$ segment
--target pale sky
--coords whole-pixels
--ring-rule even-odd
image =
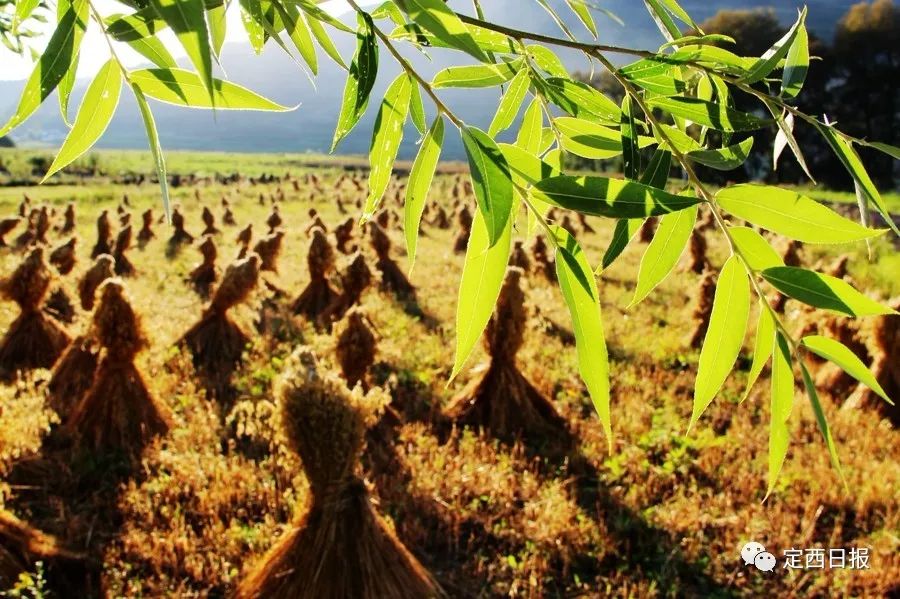
[[[91,77],[109,58],[109,49],[95,22],[91,21],[82,43],[81,47],[78,77]],[[30,56],[19,56],[0,45],[0,80],[16,80],[28,78],[34,68]],[[249,44],[241,21],[239,8],[236,2],[232,2],[227,14],[227,28],[226,43],[240,43]],[[116,45],[116,53],[126,66],[134,66],[147,63],[146,59],[122,42]],[[103,17],[113,14],[129,12],[127,7],[113,0],[91,0]],[[184,57],[184,52],[171,31],[167,30],[158,34],[175,58]],[[350,9],[345,0],[328,0],[320,4],[322,8],[335,15],[343,14]],[[41,51],[46,44],[49,37],[49,32],[44,37],[30,40],[32,46]],[[377,4],[378,0],[364,0],[357,2],[361,5]]]

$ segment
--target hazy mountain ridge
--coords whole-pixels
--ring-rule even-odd
[[[152,106],[164,148],[174,149],[288,152],[328,152],[339,109],[346,73],[320,51],[319,56],[320,71],[314,87],[300,69],[276,44],[269,44],[262,56],[256,57],[247,45],[227,44],[221,59],[230,79],[284,105],[302,104],[296,111],[287,113],[240,112],[233,113],[193,110],[156,103]],[[641,3],[634,0],[607,0],[600,5],[617,13],[627,23],[624,29],[597,12],[596,17],[604,43],[650,48],[660,44],[660,36]],[[128,90],[123,90],[121,104],[98,148],[145,148],[147,143],[136,105]],[[58,146],[67,134],[54,96],[11,136],[20,144]],[[502,0],[486,3],[487,17],[514,27],[554,34],[555,26],[537,4],[521,0]],[[382,51],[379,76],[366,116],[337,150],[342,153],[362,154],[368,151],[372,127],[382,92],[399,71],[387,52]],[[499,89],[440,92],[467,122],[486,128],[495,113]],[[854,3],[850,0],[809,0],[811,28],[829,39],[838,18]],[[699,21],[720,9],[752,7],[758,3],[742,0],[724,0],[713,4],[703,0],[681,0],[684,7]],[[414,52],[410,54],[417,69],[427,76],[459,59],[459,54],[434,50],[430,60]],[[4,119],[14,111],[23,82],[0,81],[0,116]],[[356,43],[353,36],[337,33],[334,38],[340,52],[349,63]],[[784,22],[791,20],[802,1],[780,0],[775,10]],[[411,158],[415,152],[416,132],[409,126],[400,151],[401,158]],[[448,134],[444,157],[455,159],[462,157],[462,148],[456,136]],[[584,60],[575,52],[560,54],[570,68],[586,68]],[[72,119],[88,82],[79,80],[70,105]],[[584,27],[572,21],[573,30],[580,36]]]

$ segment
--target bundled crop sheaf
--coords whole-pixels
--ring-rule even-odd
[[[229,317],[228,310],[247,299],[257,285],[260,272],[260,259],[255,253],[245,258],[234,262],[228,266],[209,304],[205,309],[199,321],[182,336],[176,345],[187,347],[192,353],[194,364],[205,381],[209,391],[217,397],[226,398],[230,387],[230,379],[250,341],[250,336]]]
[[[58,540],[32,527],[17,518],[5,509],[0,509],[0,588],[12,589],[19,580],[20,575],[32,571],[37,561],[46,562],[51,568],[57,565],[64,565],[82,559],[81,556],[63,547]]]
[[[196,291],[204,298],[208,297],[211,288],[218,278],[219,274],[219,270],[215,263],[218,253],[216,245],[212,237],[206,236],[198,248],[202,256],[202,262],[195,267],[189,274],[189,280]]]
[[[112,253],[112,230],[110,221],[108,211],[104,209],[97,218],[96,226],[97,230],[97,240],[91,252],[91,258],[95,259],[100,255]]]
[[[322,229],[317,228],[312,230],[307,257],[307,262],[310,280],[307,286],[294,301],[291,306],[294,313],[302,315],[311,321],[315,322],[339,295],[332,287],[329,278],[334,268],[335,260],[334,251],[325,233]]]
[[[6,299],[17,303],[21,311],[0,342],[0,376],[7,378],[14,377],[18,371],[52,367],[71,340],[63,327],[42,311],[42,306],[54,277],[45,260],[43,248],[37,247],[31,251],[10,276],[0,282],[0,294]]]
[[[288,444],[301,458],[311,491],[311,502],[291,530],[284,534],[238,586],[237,597],[243,599],[384,599],[414,599],[443,597],[444,593],[426,570],[400,541],[378,513],[359,470],[366,430],[374,421],[376,413],[387,402],[384,393],[374,390],[365,395],[359,387],[350,390],[343,380],[319,366],[310,350],[301,347],[294,353],[276,387],[284,431]]]
[[[524,272],[515,267],[509,267],[493,314],[484,337],[484,346],[489,355],[489,362],[478,376],[453,400],[448,408],[448,415],[455,420],[478,427],[484,427],[499,437],[510,439],[525,435],[551,439],[565,437],[566,424],[549,399],[539,392],[524,376],[518,368],[516,355],[523,343],[528,320],[521,282]]]
[[[60,275],[67,275],[72,271],[77,261],[77,256],[76,252],[77,244],[77,237],[73,236],[68,241],[61,244],[52,250],[49,256],[49,262],[56,268]]]
[[[99,302],[93,315],[90,336],[100,349],[99,361],[93,375],[90,386],[73,406],[66,423],[67,428],[83,450],[117,452],[137,461],[146,446],[155,438],[166,433],[171,425],[171,416],[167,408],[149,390],[142,374],[134,362],[138,353],[147,347],[147,341],[138,316],[133,309],[120,279],[112,279],[105,282],[99,290]]]
[[[380,287],[382,291],[392,293],[402,298],[415,298],[415,288],[409,280],[404,272],[390,255],[392,244],[390,239],[383,229],[376,223],[371,222],[366,225],[369,229],[371,246],[377,257],[376,268],[380,273]]]
[[[97,256],[93,265],[84,274],[79,282],[78,287],[79,296],[81,305],[84,310],[92,310],[94,306],[95,296],[97,290],[104,281],[115,276],[115,258],[108,254],[102,254]]]

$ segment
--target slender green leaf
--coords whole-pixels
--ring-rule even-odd
[[[526,47],[530,59],[540,68],[546,72],[552,77],[566,79],[570,79],[570,76],[564,65],[557,55],[551,50],[545,46],[533,44]]]
[[[15,18],[13,26],[13,29],[16,30],[20,24],[26,21],[33,12],[40,4],[40,0],[17,0],[15,3]]]
[[[840,462],[836,444],[831,433],[825,414],[812,379],[806,367],[801,361],[799,364],[803,381],[819,428],[828,449],[830,460],[838,475],[841,480],[846,491],[850,491],[849,490]]]
[[[107,21],[106,32],[118,41],[128,42],[154,35],[167,28],[166,24],[159,16],[153,6],[148,6],[129,15],[113,17]]]
[[[408,115],[412,84],[411,77],[403,71],[386,90],[374,127],[369,157],[370,164],[369,185],[369,194],[366,202],[363,219],[368,219],[373,215],[389,184],[393,166],[403,135],[403,128]]]
[[[444,48],[457,49],[454,45],[443,40],[416,24],[412,23],[404,26],[395,28],[388,37],[416,45],[423,49],[436,48]],[[471,25],[466,25],[466,30],[478,46],[487,53],[516,53],[518,49],[511,40],[501,33]],[[492,62],[489,56],[487,62]]]
[[[900,160],[900,148],[889,144],[878,142],[864,142],[865,146],[874,148],[892,157],[896,160]]]
[[[559,284],[570,313],[576,341],[580,375],[587,388],[608,440],[608,448],[612,452],[612,433],[610,407],[609,361],[602,321],[598,290],[594,276],[584,253],[574,237],[561,227],[552,227],[557,242],[556,261],[556,271]]]
[[[776,336],[773,360],[771,380],[769,452],[768,461],[768,485],[766,497],[773,491],[782,468],[787,452],[790,440],[790,433],[788,422],[793,408],[794,392],[794,380],[791,353],[787,343],[783,336],[779,332]]]
[[[626,178],[634,180],[639,178],[641,170],[641,157],[638,139],[638,131],[632,111],[631,97],[626,94],[622,102],[621,108],[622,116],[620,129],[621,133],[621,144],[623,152],[623,171]]]
[[[793,44],[798,34],[799,29],[804,25],[806,14],[806,8],[804,8],[799,15],[798,19],[785,35],[780,39],[755,62],[744,78],[745,83],[755,83],[767,77],[772,71],[776,69],[780,61],[785,58]]]
[[[647,297],[651,291],[665,279],[674,268],[683,253],[695,225],[699,207],[695,206],[662,216],[655,234],[642,257],[634,296],[628,307],[632,307]]]
[[[207,8],[207,17],[211,43],[213,52],[216,57],[220,57],[227,33],[226,10],[224,3],[219,6]]]
[[[857,355],[838,340],[818,335],[812,335],[802,338],[802,345],[819,356],[834,363],[851,376],[867,386],[889,403],[893,403],[876,378]]]
[[[438,163],[442,147],[444,134],[444,124],[442,116],[438,114],[423,140],[412,167],[407,185],[404,212],[404,226],[408,256],[411,271],[415,262],[417,243],[421,218],[425,208],[427,198]]]
[[[71,57],[69,66],[64,75],[58,84],[58,98],[60,110],[63,120],[68,126],[72,126],[69,117],[69,102],[72,91],[74,87],[79,61],[79,53],[77,50]],[[57,5],[57,24],[60,23],[72,6],[72,0],[58,0]],[[85,31],[77,26],[74,33],[79,37],[75,41],[75,46],[80,46],[81,35]]]
[[[775,142],[775,150],[773,154],[774,171],[777,167],[778,158],[783,148],[779,149],[779,146],[784,145],[790,147],[792,152],[806,175],[816,185],[816,180],[811,174],[801,149],[793,133],[794,125],[794,119],[793,114],[789,112],[783,116],[771,102],[764,102],[778,125],[779,129]]]
[[[117,107],[122,85],[122,73],[117,61],[112,58],[102,67],[89,86],[83,99],[75,120],[59,152],[44,177],[42,182],[87,152],[105,131]]]
[[[131,87],[136,99],[145,127],[151,152],[153,156],[157,176],[160,186],[166,220],[170,222],[170,204],[166,165],[159,140],[158,133],[152,113],[145,97],[139,86],[133,82]]]
[[[701,125],[725,132],[732,132],[753,130],[765,127],[770,122],[748,113],[741,112],[718,103],[704,101],[696,98],[680,97],[661,97],[648,100],[648,104],[652,107],[664,110],[678,117],[686,119]]]
[[[763,298],[758,302],[759,313],[755,339],[754,351],[746,389],[741,399],[742,402],[748,397],[752,388],[772,354],[775,342],[776,324],[771,312]]]
[[[831,310],[853,316],[897,314],[894,310],[873,300],[856,290],[842,279],[801,268],[782,266],[765,269],[761,275],[779,291],[784,294],[814,307]]]
[[[741,184],[722,189],[716,195],[717,203],[727,212],[735,217],[745,219],[753,224],[797,240],[809,243],[843,243],[863,240],[880,235],[885,231],[867,228],[841,216],[829,208],[794,191],[768,186],[749,184]]]
[[[427,127],[425,111],[419,84],[414,81],[411,87],[410,110],[411,119],[419,132],[425,134]]]
[[[461,131],[470,169],[470,174],[479,209],[483,216],[488,235],[489,247],[493,247],[502,237],[510,220],[513,201],[513,188],[510,170],[505,158],[495,142],[485,132],[473,127],[463,127]]]
[[[55,89],[70,69],[79,50],[81,40],[88,22],[88,0],[74,0],[60,19],[43,53],[38,61],[25,85],[15,112],[8,122],[0,130],[0,137],[4,136],[27,120],[43,102]]]
[[[138,86],[145,95],[166,103],[195,108],[214,108],[224,110],[290,111],[295,108],[279,105],[239,85],[217,79],[213,80],[215,100],[215,105],[211,102],[201,79],[196,73],[181,69],[144,69],[131,72],[129,76],[130,81]]]
[[[158,67],[166,69],[177,68],[177,64],[174,58],[164,45],[161,40],[154,36],[149,36],[127,42],[132,48],[145,57]]]
[[[810,60],[808,42],[808,34],[804,23],[800,23],[795,37],[787,54],[783,75],[782,88],[782,94],[790,98],[796,97],[802,89],[809,67]]]
[[[566,0],[567,4],[593,36],[595,38],[599,37],[596,25],[588,7],[583,0]]]
[[[644,222],[645,218],[634,218],[628,219],[624,218],[618,220],[610,243],[603,257],[601,268],[605,271],[624,250],[640,229]],[[671,166],[671,152],[657,148],[641,178],[640,182],[646,185],[660,189],[665,188]]]
[[[205,8],[202,0],[149,0],[151,5],[176,35],[200,77],[199,78],[208,92],[210,102],[215,103],[215,94],[213,85],[212,58],[208,28],[205,18]]]
[[[468,53],[481,62],[490,62],[485,53],[456,14],[441,0],[396,0],[401,8],[408,14],[412,21],[453,47]]]
[[[670,42],[674,42],[674,40],[682,36],[681,31],[670,15],[663,6],[661,0],[644,0],[645,6],[664,37]]]
[[[331,152],[335,150],[340,141],[355,127],[367,107],[370,94],[377,75],[378,65],[378,47],[374,32],[374,26],[369,15],[360,15],[359,20],[359,28],[357,34],[357,49],[351,64],[344,92],[340,115],[332,143]]]
[[[311,32],[303,15],[296,6],[289,5],[282,7],[281,3],[275,2],[274,5],[285,24],[286,30],[291,40],[305,62],[310,68],[313,74],[318,74],[318,60]]]
[[[838,132],[832,126],[823,126],[816,124],[817,128],[829,144],[857,185],[861,188],[868,200],[872,202],[891,228],[900,236],[900,231],[894,222],[886,205],[877,188],[868,174],[861,160],[852,145]]]
[[[347,66],[330,37],[324,28],[321,21],[315,18],[308,19],[308,25],[314,37],[320,46],[335,63],[345,70],[349,70]]]
[[[619,106],[599,91],[582,82],[555,77],[550,77],[540,82],[541,89],[551,102],[573,117],[588,117],[592,116],[613,123],[619,123],[621,117]]]
[[[749,137],[742,142],[728,146],[724,148],[711,150],[699,150],[687,153],[687,156],[692,160],[716,170],[727,171],[733,170],[742,165],[749,156],[754,141],[754,137]]]
[[[521,108],[530,85],[530,77],[527,69],[521,69],[510,82],[501,100],[496,113],[490,125],[488,133],[491,137],[495,137],[501,132],[511,126]]]
[[[785,265],[782,258],[762,235],[752,228],[740,226],[729,226],[728,230],[736,247],[751,269],[755,271],[760,271],[770,268]]]
[[[526,110],[522,122],[516,141],[516,145],[534,154],[538,154],[540,149],[541,133],[543,122],[543,115],[540,103],[537,99],[534,99]]]
[[[547,178],[560,174],[560,169],[543,160],[536,155],[515,145],[500,143],[498,145],[508,164],[514,185],[525,188]]]
[[[510,253],[512,224],[511,218],[497,243],[490,244],[484,217],[480,211],[476,211],[470,232],[459,290],[456,319],[456,350],[451,380],[457,376],[471,353],[489,321],[500,292]]]
[[[666,96],[674,96],[685,91],[685,84],[680,78],[678,71],[680,67],[678,63],[674,64],[668,57],[654,57],[637,61],[620,69],[619,73],[635,85],[655,94]]]
[[[465,66],[454,66],[443,69],[436,74],[432,82],[432,87],[440,89],[449,87],[464,88],[476,88],[497,86],[511,80],[521,69],[523,63],[521,59],[515,61],[492,64]]]
[[[721,388],[737,360],[744,338],[749,318],[750,300],[750,281],[737,256],[732,255],[723,266],[718,279],[708,328],[702,345],[695,385],[691,427],[695,424]]]
[[[637,218],[661,215],[687,208],[698,203],[698,198],[674,195],[659,189],[647,186],[637,182],[601,177],[586,177],[558,176],[541,181],[530,190],[530,195],[549,204],[577,211],[589,215],[622,218]]]
[[[291,3],[296,4],[309,16],[315,21],[325,23],[341,31],[348,33],[353,33],[353,29],[348,26],[327,12],[317,6],[315,0],[289,0]]]

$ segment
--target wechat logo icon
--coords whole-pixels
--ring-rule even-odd
[[[754,565],[759,571],[768,572],[774,570],[777,561],[774,555],[766,551],[765,547],[760,543],[752,541],[745,544],[741,551],[741,557],[744,561],[745,565]]]

